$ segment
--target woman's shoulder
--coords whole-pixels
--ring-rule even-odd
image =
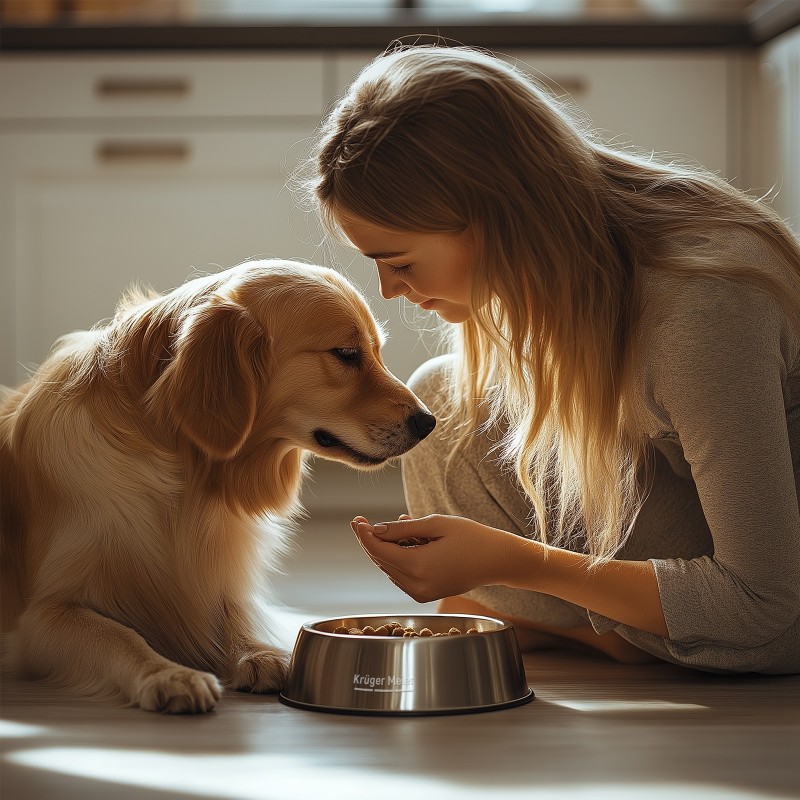
[[[682,274],[654,266],[647,270],[643,282],[644,305],[631,347],[634,400],[632,408],[640,417],[639,425],[651,435],[672,429],[674,408],[705,402],[710,393],[710,388],[724,383],[732,387],[740,378],[757,393],[765,390],[764,382],[773,380],[777,364],[784,393],[800,390],[800,332],[780,301],[773,295],[745,282],[718,277]]]
[[[730,322],[745,325],[771,320],[780,325],[789,321],[791,303],[786,293],[779,293],[782,280],[797,284],[800,278],[800,266],[796,275],[790,276],[785,265],[775,256],[766,241],[747,230],[734,226],[707,229],[700,233],[675,236],[670,242],[664,262],[642,269],[642,322],[650,328],[681,327],[688,323],[698,324],[703,328],[729,318]],[[800,305],[796,310],[800,316]]]
[[[698,243],[687,237],[675,243],[684,253],[681,270],[658,265],[643,270],[642,289],[642,308],[635,340],[637,369],[650,377],[682,371],[692,364],[738,364],[745,370],[753,358],[770,358],[776,355],[783,361],[786,374],[800,372],[800,306],[793,315],[791,302],[784,296],[778,296],[775,285],[759,278],[759,270],[775,275],[784,269],[770,252],[767,246],[752,235],[743,235],[735,231],[709,231]],[[736,278],[724,275],[727,267],[752,269],[752,279]],[[696,254],[697,273],[692,272],[692,254]],[[709,267],[717,273],[709,274]]]

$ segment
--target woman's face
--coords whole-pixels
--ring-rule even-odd
[[[410,233],[382,227],[352,216],[338,220],[341,228],[354,247],[376,262],[382,296],[387,299],[401,296],[423,309],[436,311],[445,321],[456,323],[465,321],[471,317],[470,296],[475,247],[473,238],[469,230],[459,233]]]

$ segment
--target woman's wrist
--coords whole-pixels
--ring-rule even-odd
[[[538,580],[542,571],[545,554],[545,547],[541,542],[510,533],[506,558],[505,580],[497,581],[510,588],[521,589],[531,591],[539,591]]]

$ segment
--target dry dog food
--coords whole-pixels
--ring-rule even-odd
[[[412,627],[404,627],[398,622],[392,621],[376,628],[367,624],[362,628],[341,625],[334,629],[333,633],[342,635],[371,636],[393,636],[406,638],[425,637],[436,637],[462,635],[462,631],[456,627],[452,627],[445,633],[440,632],[434,633],[430,628],[424,627],[418,631]],[[478,634],[478,629],[473,627],[467,630],[465,634]]]

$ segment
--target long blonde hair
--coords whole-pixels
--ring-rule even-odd
[[[767,288],[797,311],[800,307],[800,246],[775,213],[708,172],[696,168],[668,166],[607,147],[582,127],[527,75],[491,55],[466,48],[419,46],[389,51],[366,67],[322,125],[312,159],[314,174],[307,187],[328,231],[338,233],[338,219],[349,214],[390,229],[413,232],[473,231],[476,243],[471,319],[452,328],[456,365],[449,406],[466,437],[482,422],[505,430],[497,452],[513,469],[531,501],[540,538],[562,546],[585,536],[585,550],[599,561],[610,559],[624,542],[644,499],[640,470],[645,463],[646,439],[632,415],[631,342],[642,309],[641,269],[652,267],[693,275],[723,275]],[[713,226],[738,226],[759,235],[798,282],[789,282],[745,264],[717,264],[712,256],[687,258],[668,246],[672,237]]]

